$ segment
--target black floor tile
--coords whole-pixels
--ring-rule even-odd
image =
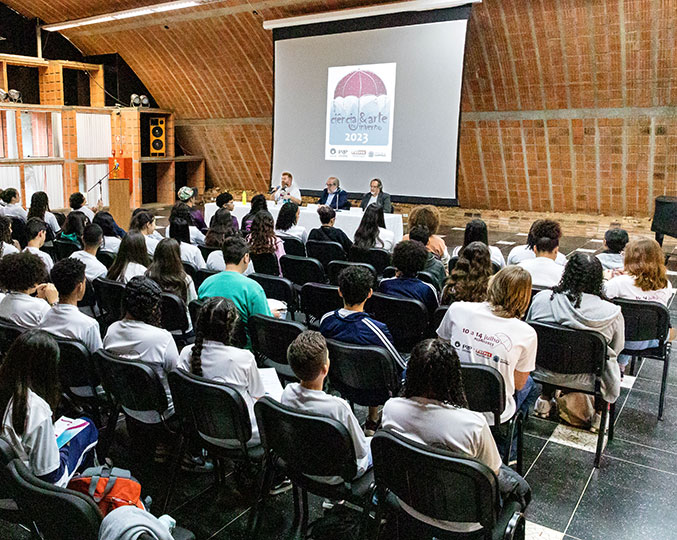
[[[643,359],[637,376],[639,380],[661,381],[664,367],[664,363],[662,361],[651,359]],[[668,370],[667,382],[674,385],[677,385],[677,353],[672,353],[670,359]]]
[[[523,453],[523,473],[526,473],[532,465],[547,442],[547,439],[538,438],[525,433]]]
[[[563,532],[574,510],[592,469],[592,453],[553,443],[548,443],[526,478],[532,489],[533,494],[532,501],[526,512],[527,519],[555,530]]]
[[[677,451],[673,451],[663,450],[641,444],[634,443],[621,438],[616,435],[613,440],[608,443],[604,455],[613,458],[626,461],[653,468],[670,473],[675,471],[675,463],[677,463]]]
[[[554,421],[539,418],[535,416],[531,415],[525,426],[525,433],[539,438],[548,439],[556,428],[558,423]]]
[[[0,538],[8,540],[32,540],[33,537],[30,532],[21,526],[17,524],[8,522],[0,519]]]
[[[662,472],[615,460],[609,460],[604,469],[594,472],[589,484],[567,532],[575,537],[588,540],[605,540],[612,538],[619,540],[654,539],[677,539],[677,515],[674,511],[674,500],[677,495],[676,476]]]
[[[671,451],[677,448],[677,398],[666,396],[664,416],[662,421],[657,420],[658,403],[658,395],[635,390],[630,393],[617,422],[615,434],[620,438],[628,441],[640,443],[648,446]]]

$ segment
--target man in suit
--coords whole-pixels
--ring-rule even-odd
[[[350,209],[351,205],[348,199],[348,193],[340,188],[340,182],[338,178],[334,177],[329,177],[326,182],[326,187],[323,192],[317,204],[328,206],[335,209]]]
[[[361,205],[362,210],[364,210],[371,204],[378,204],[382,206],[385,213],[392,213],[393,211],[390,195],[382,191],[382,183],[380,179],[376,178],[370,182],[370,192],[365,194],[362,200]]]

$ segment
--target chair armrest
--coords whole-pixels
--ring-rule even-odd
[[[492,540],[519,540],[520,536],[516,536],[517,531],[524,527],[524,517],[519,503],[512,501],[505,505],[500,514],[492,532]]]

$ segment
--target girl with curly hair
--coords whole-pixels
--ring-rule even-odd
[[[257,213],[254,217],[251,226],[250,233],[247,238],[250,245],[250,252],[253,256],[267,253],[271,253],[275,255],[279,263],[280,258],[285,254],[284,245],[281,239],[276,236],[274,228],[274,220],[271,214],[266,211],[262,211]]]
[[[620,373],[616,358],[624,346],[624,321],[620,307],[608,301],[603,289],[603,272],[601,261],[589,253],[575,252],[569,259],[559,284],[551,290],[542,291],[535,295],[527,317],[529,321],[552,323],[580,330],[592,330],[602,335],[606,341],[608,356],[601,382],[601,393],[604,400],[609,403],[615,402],[620,392]],[[595,378],[593,374],[564,375],[539,369],[539,378],[547,382],[585,388],[594,388]],[[548,385],[544,385],[543,391],[535,406],[535,414],[547,417],[555,404],[553,400],[553,389]],[[592,431],[600,429],[601,413],[598,411],[588,419],[580,410],[570,410],[571,423],[591,422]]]
[[[254,403],[266,393],[252,352],[235,347],[233,343],[240,321],[239,313],[232,300],[221,297],[211,297],[201,306],[195,326],[196,337],[194,345],[185,346],[181,352],[178,367],[196,375],[219,382],[224,382],[235,387],[246,403],[252,427],[252,435],[247,444],[251,445],[259,444],[260,440],[254,412]]]
[[[236,220],[227,208],[219,208],[211,220],[211,225],[205,236],[205,246],[212,247],[221,248],[226,238],[238,234],[238,230],[235,226]]]
[[[489,248],[482,242],[476,241],[469,244],[464,248],[459,259],[451,273],[442,292],[441,305],[448,305],[456,301],[475,302],[482,302],[486,300],[488,284],[492,273],[492,268]]]
[[[298,225],[298,221],[300,213],[298,205],[292,202],[287,202],[281,208],[277,218],[275,233],[282,238],[287,237],[296,238],[305,244],[308,238],[308,233],[305,227]]]

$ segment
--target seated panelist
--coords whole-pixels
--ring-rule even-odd
[[[326,187],[323,191],[322,195],[319,199],[318,204],[322,205],[326,205],[337,210],[342,209],[350,209],[351,205],[348,199],[348,193],[340,188],[340,180],[336,177],[329,177],[326,182]]]
[[[360,206],[364,211],[370,204],[377,204],[382,206],[385,213],[392,213],[393,211],[392,205],[389,194],[383,192],[383,186],[381,180],[377,178],[373,178],[370,183],[370,192],[366,193],[363,198]]]
[[[282,204],[290,201],[300,206],[302,203],[302,198],[300,190],[297,184],[293,181],[293,177],[291,173],[286,171],[281,174],[280,184],[271,191],[271,199]]]

